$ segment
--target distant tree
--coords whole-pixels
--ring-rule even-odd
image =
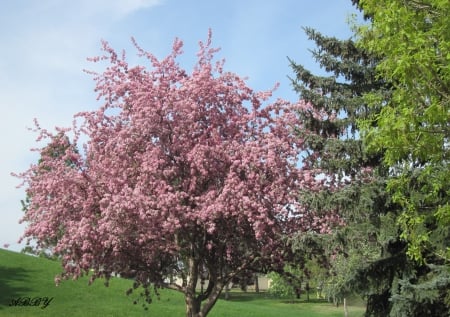
[[[254,271],[246,270],[241,272],[237,275],[231,280],[233,286],[239,286],[240,289],[245,292],[247,291],[248,287],[255,284],[255,275]]]
[[[305,103],[291,104],[280,100],[263,107],[271,92],[254,93],[238,75],[223,71],[223,62],[213,62],[216,49],[210,48],[210,37],[206,44],[201,43],[197,63],[190,74],[178,65],[175,58],[181,53],[182,41],[175,40],[171,54],[162,60],[136,46],[141,54],[151,62],[152,70],[141,66],[131,67],[105,42],[103,46],[106,55],[92,60],[107,60],[110,64],[103,74],[94,74],[100,99],[105,103],[95,111],[79,113],[76,117],[80,125],[73,128],[74,145],[82,133],[88,140],[81,152],[68,147],[61,156],[42,155],[42,161],[19,176],[24,180],[27,193],[31,199],[23,219],[28,225],[23,238],[36,240],[38,246],[49,239],[55,239],[54,253],[62,257],[65,272],[57,279],[81,276],[93,270],[91,280],[101,277],[108,279],[114,273],[135,277],[134,289],[143,285],[147,301],[151,300],[151,291],[163,287],[175,289],[185,294],[186,315],[190,317],[207,315],[230,280],[246,270],[259,270],[282,266],[287,254],[284,236],[294,232],[309,230],[327,231],[336,219],[331,213],[323,221],[307,222],[315,213],[309,212],[309,217],[302,217],[303,209],[296,206],[299,188],[321,186],[307,166],[299,167],[298,160],[305,141],[293,130],[299,126],[294,112],[311,106]],[[54,142],[59,136],[41,129],[41,137]],[[202,279],[209,282],[200,292],[197,285]],[[39,172],[42,166],[49,167],[44,174]],[[69,159],[75,166],[66,164]]]
[[[272,272],[268,275],[271,281],[270,285],[269,292],[277,296],[284,297],[292,299],[300,299],[301,295],[305,290],[301,288],[305,280],[303,270],[298,267],[294,267],[291,265],[287,265],[281,271],[277,272]]]
[[[318,297],[320,297],[325,281],[329,276],[328,274],[329,264],[326,260],[325,250],[323,249],[322,240],[318,244],[317,237],[310,233],[308,234],[302,234],[302,237],[296,237],[293,247],[296,251],[289,263],[284,266],[281,270],[270,272],[270,292],[278,296],[300,299],[301,294],[305,295],[306,300],[309,301],[311,288],[318,291]]]

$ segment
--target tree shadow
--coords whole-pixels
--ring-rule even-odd
[[[303,296],[299,299],[281,299],[281,303],[288,304],[319,304],[328,303],[325,299],[321,299],[311,298],[308,300],[306,299],[306,295],[304,298]]]
[[[227,299],[224,291],[220,296],[220,299],[229,301],[238,302],[246,302],[267,298],[271,298],[271,297],[268,293],[264,292],[258,292],[260,293],[252,292],[237,292],[231,291],[233,292],[230,292]]]
[[[32,289],[26,286],[27,281],[32,277],[32,271],[28,270],[18,267],[6,267],[0,266],[0,310],[8,308],[11,302],[19,297],[29,294]],[[17,285],[17,282],[20,282],[20,286]]]

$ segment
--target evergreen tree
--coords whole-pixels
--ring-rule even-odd
[[[376,76],[377,57],[356,46],[352,40],[342,40],[325,36],[310,28],[305,28],[308,37],[316,43],[317,49],[312,52],[316,61],[330,76],[316,76],[302,66],[291,60],[291,64],[296,76],[293,80],[294,90],[317,111],[328,114],[325,120],[315,117],[312,111],[299,113],[299,118],[306,129],[315,130],[315,135],[299,129],[307,138],[309,151],[305,156],[304,162],[318,169],[324,179],[325,189],[305,192],[300,199],[313,210],[338,210],[348,225],[329,236],[316,237],[323,242],[322,251],[329,255],[332,285],[328,285],[328,292],[333,292],[334,297],[342,297],[351,292],[356,292],[367,300],[366,316],[405,316],[398,313],[408,311],[407,316],[421,316],[427,311],[435,313],[445,311],[445,287],[448,283],[448,271],[417,263],[407,256],[407,244],[401,239],[398,224],[399,206],[393,202],[385,187],[391,173],[383,164],[383,151],[367,153],[359,136],[358,122],[380,111],[381,107],[368,107],[363,97],[367,92],[375,92],[384,100],[389,100],[393,86]],[[426,294],[417,297],[419,290],[428,289]]]
[[[305,127],[316,132],[307,136],[309,151],[305,158],[305,163],[313,166],[326,176],[327,187],[320,191],[305,192],[301,199],[308,202],[311,209],[318,210],[337,209],[344,218],[347,224],[343,229],[335,233],[332,238],[321,237],[328,247],[323,249],[333,260],[331,264],[332,285],[328,285],[327,290],[334,297],[342,297],[353,289],[348,288],[348,281],[357,268],[351,266],[351,262],[355,265],[368,264],[379,257],[377,241],[380,225],[380,217],[387,214],[390,207],[384,187],[386,172],[380,165],[382,153],[367,156],[363,149],[363,144],[359,138],[357,120],[367,115],[368,110],[362,98],[364,92],[374,90],[383,92],[387,99],[390,89],[374,77],[374,68],[377,61],[363,51],[357,48],[352,40],[339,40],[333,37],[327,37],[312,29],[305,28],[307,36],[316,43],[317,49],[312,52],[315,59],[330,76],[316,76],[302,66],[291,60],[291,64],[296,76],[293,82],[295,91],[317,110],[327,114],[327,120],[322,120],[307,112],[299,113],[300,121],[305,122]],[[369,302],[374,295],[378,298],[378,294],[366,294]],[[307,133],[305,130],[298,133]]]

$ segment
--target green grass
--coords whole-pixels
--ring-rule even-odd
[[[38,258],[0,249],[0,317],[7,316],[16,316],[20,317],[37,316],[133,316],[184,317],[184,297],[179,293],[168,291],[162,291],[160,300],[155,300],[145,311],[140,304],[133,305],[136,295],[125,296],[125,291],[133,284],[130,280],[115,278],[111,280],[109,287],[105,287],[102,280],[96,281],[88,287],[87,278],[82,278],[76,281],[63,281],[57,288],[54,283],[54,276],[60,272],[61,268],[59,263],[42,258]],[[342,307],[337,308],[326,302],[313,300],[309,302],[299,301],[291,302],[271,297],[264,293],[257,294],[253,293],[231,292],[230,300],[219,300],[209,315],[213,317],[251,316],[264,317],[314,317],[323,316],[340,317],[344,315]],[[13,300],[21,297],[44,297],[53,298],[46,308],[30,306],[10,306]],[[349,317],[361,316],[364,310],[362,305],[349,306]]]
[[[251,293],[231,293],[231,301],[226,301],[222,300],[218,302],[211,313],[211,316],[216,317],[247,316],[252,317],[316,317],[323,316],[340,317],[344,316],[343,306],[337,308],[325,301],[312,299],[308,303],[304,300],[289,301],[269,296],[263,293],[259,294]],[[365,310],[361,304],[348,307],[350,317],[362,316]]]

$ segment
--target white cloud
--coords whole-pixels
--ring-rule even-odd
[[[104,0],[100,2],[102,2],[107,6],[109,6],[115,14],[127,15],[133,12],[143,9],[147,9],[154,6],[161,4],[161,0],[112,0],[114,1],[108,0]]]

